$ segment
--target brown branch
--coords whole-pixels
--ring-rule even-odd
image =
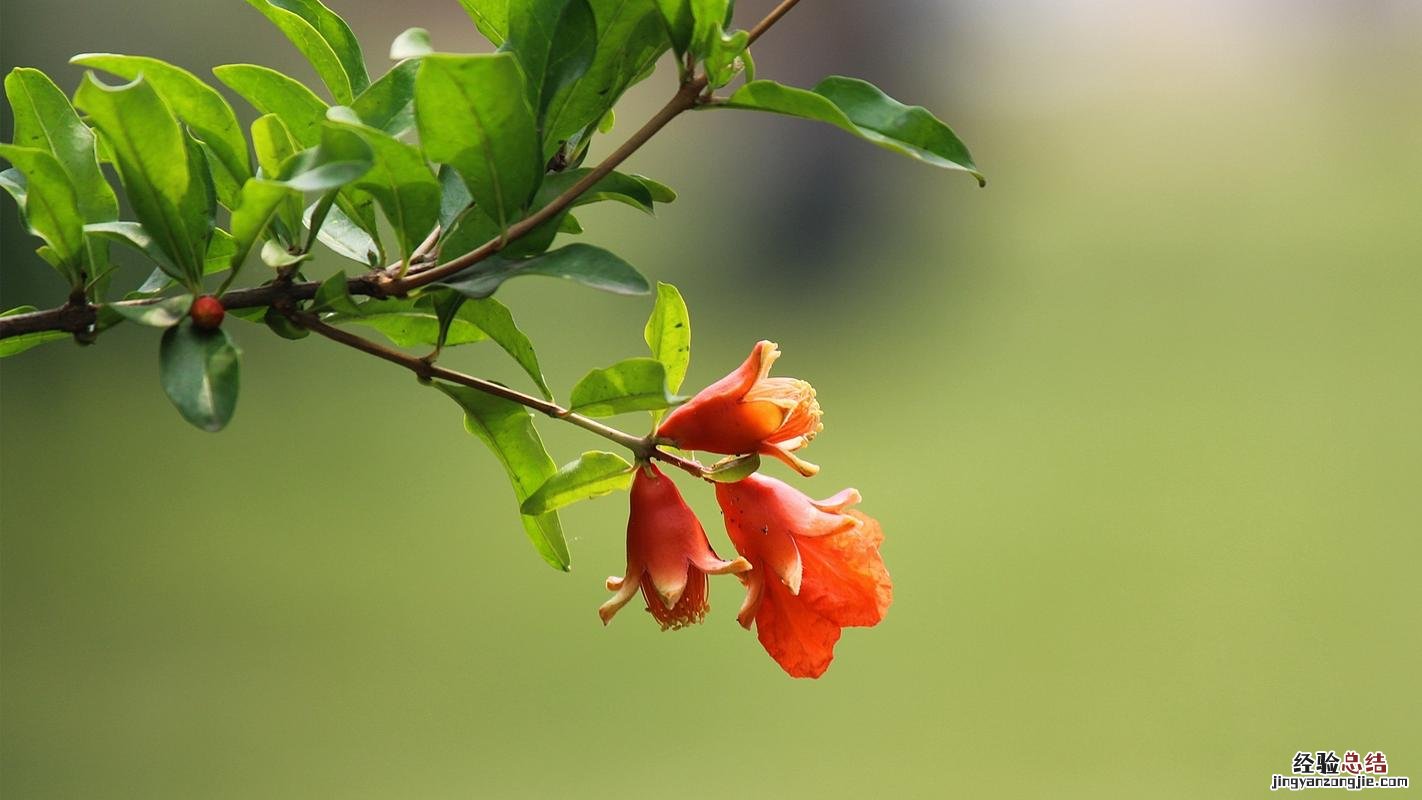
[[[747,45],[753,44],[758,39],[792,9],[796,6],[799,0],[784,0],[770,12],[750,30]]]
[[[617,149],[576,183],[538,211],[509,227],[503,236],[494,238],[475,249],[440,265],[421,270],[414,270],[403,277],[384,277],[381,287],[389,294],[399,295],[453,275],[496,254],[511,242],[521,238],[567,209],[598,182],[613,171],[679,114],[694,107],[708,80],[702,76],[685,83],[665,106]]]
[[[582,179],[537,212],[510,227],[504,235],[443,264],[427,268],[411,267],[408,274],[394,278],[381,269],[349,280],[348,289],[352,295],[380,297],[403,294],[455,274],[495,254],[512,241],[522,237],[568,208],[597,182],[608,175],[679,114],[696,106],[708,80],[704,74],[683,83],[669,102],[625,142]],[[64,331],[79,334],[89,333],[97,319],[98,306],[71,303],[58,308],[0,318],[0,339],[44,331]],[[270,306],[280,299],[305,300],[314,297],[320,284],[315,281],[291,284],[271,284],[226,292],[221,297],[224,307],[230,309]],[[749,41],[753,43],[794,7],[800,0],[784,0],[750,30]],[[437,245],[440,232],[437,228],[417,249],[411,260],[425,256]],[[124,302],[118,304],[136,306],[159,302],[161,297]]]
[[[568,422],[627,448],[639,459],[655,459],[681,469],[698,478],[705,478],[706,472],[700,463],[661,450],[651,437],[638,437],[564,408],[555,403],[517,391],[506,386],[438,366],[424,359],[407,354],[326,323],[313,313],[292,310],[286,312],[288,317],[301,326],[324,337],[408,369],[424,380],[438,379],[464,386],[520,404],[553,418]]]

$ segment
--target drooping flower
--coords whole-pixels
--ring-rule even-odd
[[[757,474],[735,483],[717,484],[716,491],[729,535],[737,549],[755,569],[739,576],[748,592],[737,618],[743,627],[756,626],[758,639],[772,657],[793,677],[818,677],[828,668],[843,627],[869,627],[880,623],[892,601],[892,583],[878,550],[883,538],[878,521],[851,508],[862,499],[855,489],[847,489],[826,500],[816,502],[784,482]]]
[[[758,453],[778,458],[805,476],[815,475],[819,468],[797,457],[793,452],[806,446],[823,428],[820,409],[813,386],[802,380],[783,377],[768,378],[769,369],[781,353],[775,343],[761,340],[739,368],[696,394],[692,399],[669,414],[658,428],[658,436],[680,448],[732,455]]]
[[[623,577],[608,577],[607,588],[616,593],[598,609],[605,625],[641,589],[648,610],[664,629],[675,629],[700,622],[708,611],[708,575],[741,573],[750,569],[750,564],[743,558],[727,561],[720,559],[712,549],[703,528],[671,480],[653,465],[648,464],[638,468],[631,488],[630,512],[627,531],[627,567]]]

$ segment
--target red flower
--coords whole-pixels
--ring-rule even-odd
[[[732,455],[759,453],[779,458],[805,476],[815,475],[819,468],[795,456],[792,452],[806,446],[822,429],[820,408],[811,385],[799,379],[767,376],[772,364],[780,355],[777,344],[761,340],[738,369],[699,392],[692,399],[669,414],[658,428],[658,436],[680,448]]]
[[[607,588],[617,593],[598,609],[605,625],[630,600],[640,586],[648,610],[664,629],[676,629],[701,621],[709,609],[707,575],[745,572],[751,565],[742,557],[729,562],[720,559],[712,549],[701,525],[671,480],[649,463],[637,469],[631,489],[631,508],[627,532],[627,567],[624,577],[609,577]]]
[[[818,677],[829,667],[842,627],[871,627],[881,622],[892,600],[892,583],[878,550],[883,538],[878,521],[849,508],[861,501],[858,491],[849,488],[824,501],[814,501],[782,481],[756,474],[733,484],[717,484],[716,491],[728,532],[737,550],[755,567],[751,572],[739,576],[749,591],[737,618],[744,628],[756,624],[758,638],[769,654],[793,677]]]

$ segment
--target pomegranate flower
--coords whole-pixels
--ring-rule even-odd
[[[686,403],[668,414],[657,430],[659,438],[685,450],[697,450],[730,455],[757,453],[778,458],[805,476],[813,476],[819,468],[794,455],[794,451],[805,447],[824,428],[820,420],[822,415],[813,386],[802,380],[782,377],[768,378],[769,369],[781,353],[775,343],[761,340],[738,369],[702,390]]]
[[[627,564],[625,576],[608,578],[607,588],[616,594],[598,609],[605,625],[641,589],[648,610],[664,629],[676,629],[702,621],[708,610],[708,574],[744,573],[751,565],[743,558],[727,561],[720,559],[711,548],[703,528],[671,480],[649,463],[637,469],[631,489],[631,508],[627,532]]]
[[[757,474],[735,483],[715,487],[728,532],[737,550],[755,567],[740,577],[748,592],[738,618],[744,628],[756,624],[758,639],[770,655],[793,677],[818,677],[828,668],[843,627],[869,627],[880,623],[892,601],[892,583],[878,550],[883,538],[878,521],[850,508],[862,499],[855,489],[847,489],[826,500],[816,502],[784,482]]]

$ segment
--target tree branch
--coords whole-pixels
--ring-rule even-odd
[[[627,140],[582,179],[541,209],[510,227],[504,235],[443,264],[425,268],[411,267],[409,274],[393,276],[381,269],[348,280],[348,289],[351,295],[381,297],[403,294],[450,276],[478,263],[498,252],[510,242],[522,237],[568,208],[594,185],[613,171],[679,114],[696,106],[708,80],[704,74],[684,82],[670,101]],[[99,306],[71,303],[57,308],[0,318],[0,339],[46,331],[63,331],[78,334],[89,333],[97,320]],[[305,300],[313,298],[320,284],[316,282],[277,283],[226,292],[221,297],[223,307],[230,309],[271,306],[279,300]],[[800,0],[784,0],[750,30],[749,41],[754,42],[791,10]],[[437,244],[440,232],[437,227],[415,252],[421,256],[427,255]],[[160,302],[162,298],[120,302],[114,305],[139,306]]]
[[[424,380],[438,379],[464,386],[520,404],[553,418],[568,422],[616,443],[632,451],[637,458],[658,460],[681,469],[698,478],[707,476],[704,467],[697,462],[661,450],[651,437],[639,437],[614,428],[545,400],[515,390],[503,385],[437,366],[429,361],[402,352],[328,324],[313,313],[292,310],[284,312],[292,321],[309,330],[329,339],[408,369]]]

